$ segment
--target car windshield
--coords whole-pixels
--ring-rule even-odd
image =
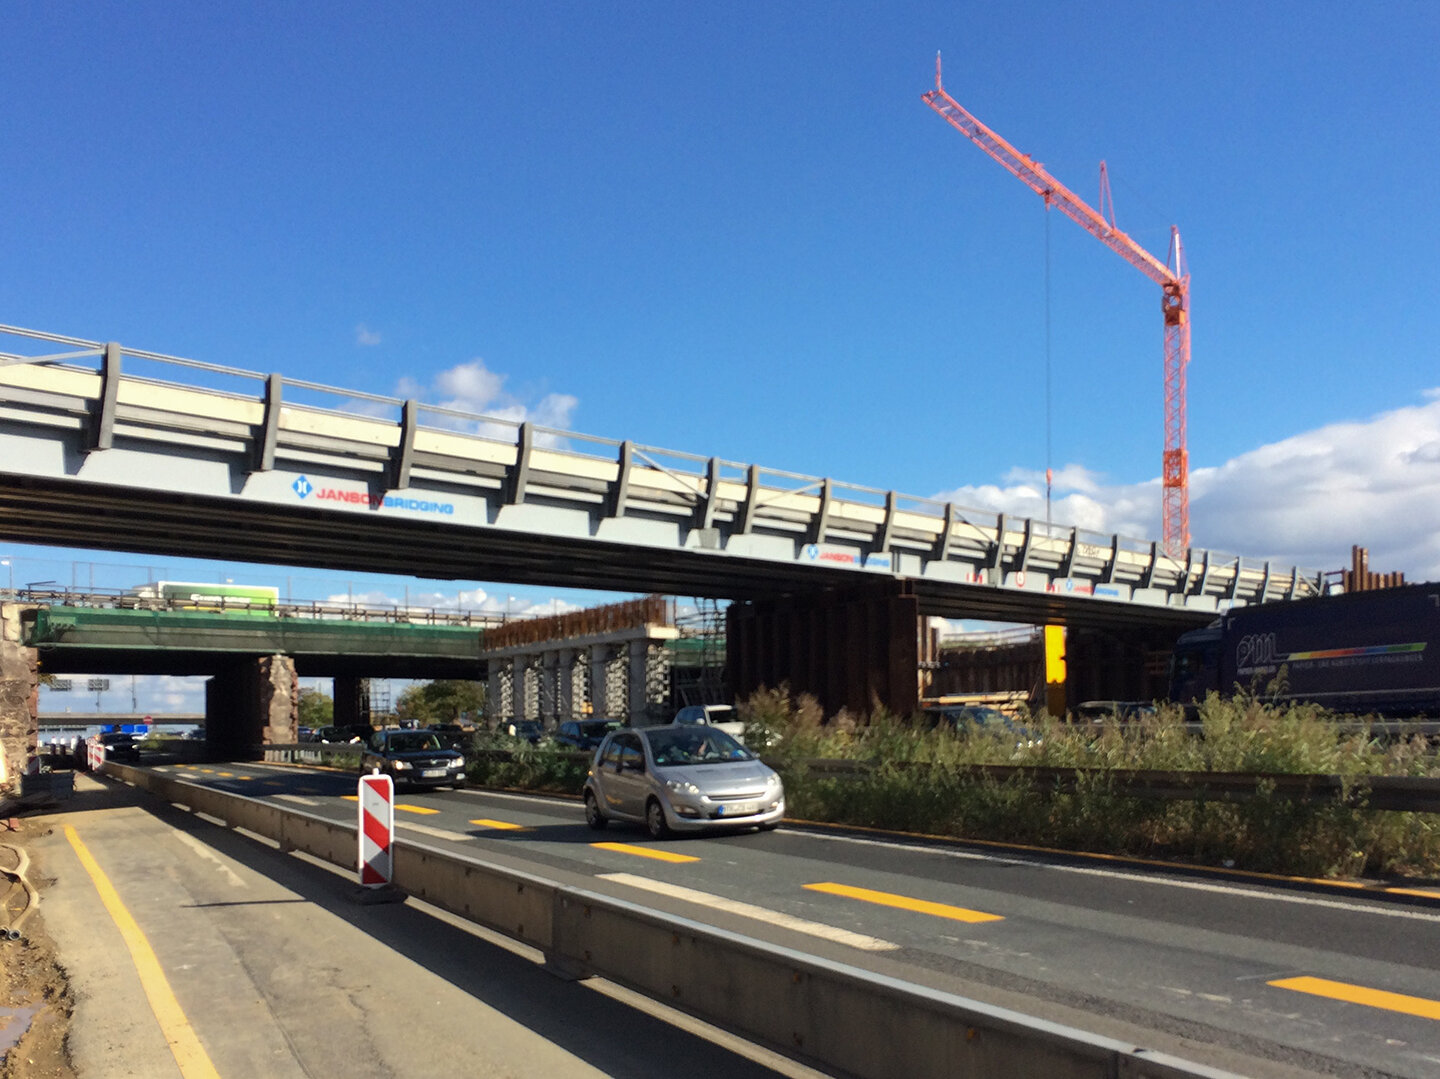
[[[713,729],[683,726],[648,731],[649,745],[657,766],[691,765],[753,759],[753,755],[741,744],[725,732]]]
[[[422,732],[406,732],[401,734],[393,735],[389,738],[387,745],[390,750],[398,752],[412,752],[434,750],[441,748],[438,740],[434,734]]]
[[[579,729],[581,734],[588,737],[602,737],[611,730],[617,730],[623,725],[617,721],[587,721],[579,724]]]

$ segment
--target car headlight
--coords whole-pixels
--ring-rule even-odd
[[[666,781],[666,786],[668,790],[677,793],[698,796],[701,792],[697,785],[690,781],[673,779]]]
[[[766,786],[768,790],[774,790],[781,787],[781,780],[778,774],[771,773],[766,779]]]
[[[396,760],[392,762],[392,767],[396,770],[406,770],[410,769],[414,766],[409,762],[401,760]]]

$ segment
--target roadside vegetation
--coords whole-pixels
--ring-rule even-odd
[[[872,828],[1148,858],[1310,877],[1440,877],[1440,815],[1368,809],[1365,776],[1440,777],[1440,758],[1425,738],[1382,740],[1339,727],[1331,714],[1312,706],[1274,707],[1251,698],[1206,700],[1198,724],[1187,725],[1178,709],[1164,707],[1133,722],[1071,725],[1043,716],[1017,716],[1013,725],[964,731],[932,730],[881,711],[863,717],[841,713],[825,720],[813,698],[765,690],[738,704],[749,745],[766,745],[765,758],[785,779],[789,817]],[[1346,778],[1344,798],[1303,801],[1282,797],[1262,783],[1258,796],[1245,800],[1144,798],[1124,791],[1120,771],[1338,775]],[[581,754],[482,736],[470,749],[472,782],[576,794],[587,770]],[[1065,793],[1035,785],[1027,768],[1071,769],[1073,782]],[[989,773],[976,765],[1022,766],[1017,772]]]
[[[1199,725],[1186,725],[1179,708],[1165,707],[1128,724],[1070,725],[1045,716],[1017,718],[1013,727],[927,731],[882,712],[858,718],[841,713],[825,724],[813,699],[763,690],[741,706],[747,722],[778,734],[767,757],[785,779],[789,813],[794,817],[955,837],[1165,859],[1311,877],[1440,876],[1440,815],[1367,809],[1364,776],[1440,777],[1440,759],[1424,737],[1385,741],[1342,729],[1330,714],[1313,706],[1274,707],[1250,698],[1210,698],[1201,706]],[[1149,799],[1126,793],[1117,781],[1117,770],[1338,775],[1349,779],[1344,800],[1300,802],[1261,789],[1258,797],[1243,801]],[[1074,793],[1043,793],[1022,771],[1002,778],[968,769],[985,764],[1076,769]],[[825,760],[866,761],[873,767],[856,775],[829,775],[816,763]]]

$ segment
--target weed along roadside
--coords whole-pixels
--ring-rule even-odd
[[[1312,706],[1276,707],[1248,699],[1208,699],[1197,724],[1187,724],[1179,710],[1164,707],[1133,722],[1071,725],[1042,716],[995,728],[929,730],[882,713],[858,718],[840,714],[824,722],[813,700],[764,690],[738,706],[741,715],[769,747],[763,758],[783,776],[790,817],[809,821],[1336,880],[1375,877],[1423,879],[1440,876],[1440,813],[1431,794],[1425,811],[1385,808],[1415,804],[1413,794],[1395,797],[1392,788],[1436,790],[1427,780],[1440,780],[1440,756],[1424,736],[1381,740]],[[479,747],[471,754],[470,779],[480,784],[578,795],[586,772],[586,756],[541,744],[508,751]]]

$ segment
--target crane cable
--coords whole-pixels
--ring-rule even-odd
[[[1052,344],[1051,321],[1051,243],[1050,204],[1047,199],[1045,206],[1044,302],[1044,328],[1045,344],[1044,353],[1045,419],[1045,471],[1046,493],[1046,522],[1048,535],[1051,523],[1051,498],[1053,478],[1052,463]]]

